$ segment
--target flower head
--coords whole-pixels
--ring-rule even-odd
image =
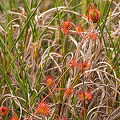
[[[78,35],[79,34],[80,34],[82,30],[83,29],[79,26],[76,26],[75,29]]]
[[[95,40],[96,38],[95,34],[91,32],[90,32],[89,36],[91,40]]]
[[[7,113],[7,108],[5,106],[1,106],[3,107],[0,107],[0,111],[1,115],[5,116]]]
[[[68,30],[62,26],[61,29],[61,31],[64,33],[62,34],[67,34],[68,32]]]
[[[40,103],[37,109],[37,112],[41,114],[42,115],[47,115],[49,113],[50,109],[49,105],[43,102],[41,103]]]
[[[89,65],[90,66],[88,62],[84,61],[86,62],[80,64],[80,67],[79,67],[81,71],[85,71],[88,67],[89,69]]]
[[[65,92],[65,96],[67,96],[67,97],[72,93],[74,92],[73,89],[67,89]]]
[[[93,22],[93,23],[97,23],[97,20],[98,22],[100,15],[100,11],[99,13],[98,9],[92,9],[90,12],[90,17]]]
[[[67,20],[68,21],[64,21],[62,24],[62,28],[63,26],[67,31],[71,26],[71,22]]]
[[[64,34],[67,34],[69,29],[71,26],[71,22],[67,20],[68,21],[65,21],[62,23],[61,30]]]
[[[50,86],[51,85],[54,83],[53,79],[49,76],[46,81],[46,84]]]
[[[88,92],[86,90],[84,94],[82,93],[84,92],[78,93],[78,96],[82,102],[84,99],[84,95],[85,93],[85,100],[89,100],[92,99],[92,95]]]

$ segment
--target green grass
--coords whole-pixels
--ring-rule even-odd
[[[120,96],[119,92],[120,78],[120,38],[118,30],[119,28],[119,17],[114,15],[119,10],[113,11],[117,7],[114,0],[108,1],[109,0],[99,2],[95,0],[82,1],[78,0],[51,0],[47,1],[41,0],[36,1],[32,0],[24,0],[20,2],[15,0],[12,1],[8,0],[3,0],[3,3],[0,3],[1,18],[0,23],[0,95],[1,96],[0,103],[0,107],[4,106],[8,109],[12,109],[4,116],[0,115],[0,120],[9,119],[13,117],[15,111],[19,119],[29,119],[36,111],[41,101],[45,100],[44,102],[50,105],[50,110],[47,115],[43,116],[39,113],[32,117],[36,120],[43,119],[54,120],[60,117],[61,120],[66,119],[83,120],[94,119],[119,119]],[[88,13],[88,7],[91,2],[100,12],[100,20],[96,23],[92,23],[93,20],[87,21]],[[72,23],[67,34],[64,34],[61,28],[65,20],[73,21],[71,20],[75,19]],[[53,85],[49,86],[45,83],[48,76],[52,77],[54,81]],[[75,28],[78,24],[82,29],[81,34],[78,34],[75,30]],[[89,36],[90,31],[96,35],[96,39],[91,40]],[[73,89],[75,91],[66,97],[65,94],[69,89]],[[86,98],[85,91],[87,91],[92,95],[92,99]],[[78,93],[83,93],[83,101],[78,97]],[[76,17],[79,15],[85,15],[86,17]],[[82,66],[85,62],[89,63],[86,66]],[[91,24],[92,31],[89,30]],[[102,116],[103,111],[106,116]],[[74,63],[69,62],[73,60]],[[43,16],[40,19],[39,16]],[[76,53],[77,49],[79,53]],[[65,7],[60,8],[61,6]],[[87,36],[85,40],[85,36]]]

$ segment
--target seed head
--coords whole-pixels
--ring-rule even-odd
[[[51,85],[54,83],[53,79],[49,76],[46,81],[46,84],[50,86]]]
[[[90,17],[93,22],[93,23],[97,23],[97,20],[98,22],[100,15],[100,11],[99,13],[98,9],[92,9],[90,12]]]
[[[92,96],[89,92],[85,91],[85,100],[89,100],[92,99]],[[83,92],[79,93],[78,92],[78,96],[82,102],[84,100],[84,96]]]
[[[3,107],[0,107],[0,111],[1,115],[5,116],[7,113],[7,108],[5,106],[1,106]]]
[[[37,109],[37,112],[41,114],[42,115],[47,115],[48,114],[50,110],[49,105],[43,102],[41,103],[40,103]]]

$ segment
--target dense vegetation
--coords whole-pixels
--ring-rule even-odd
[[[0,4],[0,114],[0,120],[31,120],[29,119],[38,120],[120,120],[120,44],[120,2],[112,0],[111,1],[105,0],[100,2],[96,0],[22,0],[4,0]]]

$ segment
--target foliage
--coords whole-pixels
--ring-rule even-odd
[[[101,0],[101,2],[92,0],[85,1],[75,0],[26,0],[20,1],[12,0],[12,3],[10,0],[4,1],[0,5],[0,58],[0,97],[1,95],[0,104],[0,112],[1,114],[0,119],[8,120],[9,119],[15,120],[20,119],[28,119],[39,120],[43,119],[54,120],[58,119],[63,120],[82,120],[80,119],[89,120],[97,119],[104,120],[116,120],[120,118],[120,51],[120,34],[119,30],[120,22],[120,4],[113,0],[109,1],[105,1]]]

